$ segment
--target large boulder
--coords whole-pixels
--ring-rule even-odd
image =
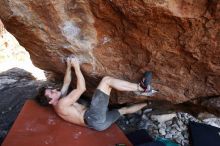
[[[3,32],[4,33],[5,30],[4,27],[3,23],[0,21],[0,34],[1,36]]]
[[[138,82],[143,74],[146,70],[152,70],[154,74],[154,79],[153,86],[159,89],[160,93],[153,98],[167,100],[177,103],[200,97],[220,95],[220,51],[219,47],[220,39],[220,1],[216,0],[160,0],[156,1],[152,0],[141,0],[137,1],[125,0],[82,0],[78,1],[68,0],[64,1],[56,0],[15,0],[0,0],[0,8],[1,18],[7,30],[17,38],[21,45],[25,47],[30,54],[34,64],[40,68],[62,76],[65,71],[65,65],[62,61],[62,57],[71,54],[78,56],[83,64],[82,69],[87,81],[88,89],[95,89],[102,76],[109,75],[134,82]],[[124,94],[116,92],[112,95],[118,97],[116,101],[119,102],[133,101],[140,98],[127,98],[130,94]],[[91,96],[91,91],[86,93]]]
[[[17,68],[13,68],[9,70],[4,72],[0,73],[0,121],[0,130],[1,128],[0,135],[0,144],[6,135],[8,131],[11,127],[13,123],[20,111],[24,103],[27,99],[33,99],[38,93],[38,89],[44,85],[46,84],[46,82],[40,81],[36,81],[34,77],[28,72],[22,69]]]

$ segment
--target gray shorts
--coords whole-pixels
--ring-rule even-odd
[[[88,126],[89,127],[94,129],[98,131],[102,131],[106,129],[112,125],[120,116],[120,115],[119,111],[115,109],[116,110],[108,111],[109,97],[109,95],[105,94],[105,93],[98,89],[97,88],[92,98],[91,104],[87,111],[85,112],[84,117],[85,122]]]

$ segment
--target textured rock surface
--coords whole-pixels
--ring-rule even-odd
[[[195,117],[188,113],[182,112],[178,112],[171,114],[167,111],[162,110],[154,110],[152,111],[148,109],[147,109],[142,112],[140,112],[133,114],[123,116],[116,122],[125,133],[129,133],[132,132],[136,130],[145,129],[149,135],[153,137],[154,138],[158,138],[158,137],[167,139],[173,141],[177,143],[181,146],[188,146],[191,144],[190,141],[191,140],[189,134],[188,125],[190,121],[202,123],[218,127],[220,126],[220,118],[218,118],[213,115],[211,117],[213,118],[210,118],[210,114],[206,113],[207,117],[202,120],[197,117]],[[163,118],[171,115],[176,115],[171,118],[165,120],[165,118]],[[160,121],[160,119],[164,119],[164,121]],[[163,112],[163,114],[160,113]]]
[[[219,47],[220,39],[220,1],[216,0],[159,0],[155,1],[151,0],[130,1],[120,0],[93,0],[89,1],[85,0],[76,1],[68,0],[64,1],[56,0],[37,0],[33,1],[25,0],[0,0],[0,17],[4,23],[7,30],[11,32],[29,52],[35,65],[45,70],[60,74],[64,74],[65,66],[60,59],[67,54],[74,54],[78,56],[84,64],[82,67],[88,83],[88,89],[94,89],[98,82],[102,76],[109,75],[135,82],[138,81],[145,70],[151,70],[155,73],[153,85],[160,90],[160,92],[155,98],[168,100],[174,102],[182,102],[193,98],[216,95],[220,95],[220,51]],[[119,97],[117,102],[135,100],[138,98],[126,98],[130,94],[113,93],[113,96]]]
[[[4,33],[5,30],[4,27],[3,23],[0,21],[0,34],[1,36],[3,32]]]
[[[32,75],[28,72],[24,70],[16,68],[13,68],[13,69],[0,73],[0,124],[0,143],[1,143],[20,111],[25,101],[28,99],[34,98],[37,94],[38,92],[38,88],[42,86],[44,83],[40,81],[36,81]]]
[[[208,109],[212,109],[217,111],[216,112],[220,113],[220,97],[215,97],[217,98],[207,99],[209,100],[205,100],[199,104],[202,104],[200,105],[207,107]]]

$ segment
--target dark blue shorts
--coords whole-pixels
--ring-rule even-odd
[[[98,131],[102,131],[106,129],[112,125],[120,116],[120,115],[119,111],[115,109],[116,110],[108,111],[109,97],[109,95],[105,94],[105,93],[98,89],[97,88],[92,98],[91,104],[87,111],[85,112],[84,116],[85,122],[88,126],[89,127],[94,129]]]

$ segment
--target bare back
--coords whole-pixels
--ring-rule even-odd
[[[60,102],[59,100],[59,103],[55,106],[54,107],[54,108],[56,112],[60,117],[66,121],[79,125],[83,126],[87,126],[86,125],[84,121],[84,114],[87,108],[83,105],[79,104],[80,103],[75,102],[72,104],[68,105],[62,102],[62,98]]]

